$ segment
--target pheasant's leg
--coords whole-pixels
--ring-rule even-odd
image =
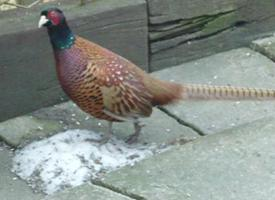
[[[137,140],[141,132],[143,126],[144,127],[145,125],[140,123],[139,121],[135,121],[134,123],[134,127],[135,131],[134,134],[130,135],[128,139],[125,141],[129,144],[131,144],[137,142]]]
[[[101,144],[104,144],[108,142],[112,136],[113,135],[113,131],[112,128],[113,122],[108,122],[108,132],[105,134],[104,135],[98,142]]]

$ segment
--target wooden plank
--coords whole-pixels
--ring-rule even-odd
[[[249,45],[251,41],[275,29],[275,2],[272,0],[261,1],[253,0],[197,0],[192,1],[186,0],[174,0],[170,1],[160,0],[149,0],[149,12],[150,24],[149,28],[151,57],[151,71],[158,70],[173,65],[178,64],[230,49]]]
[[[225,12],[236,9],[244,4],[248,0],[191,0],[193,1],[187,0],[169,0],[171,1],[163,0],[148,0],[148,4],[150,17],[150,23],[157,24],[180,19],[188,19],[193,18],[198,16],[209,15],[213,15],[221,12]]]

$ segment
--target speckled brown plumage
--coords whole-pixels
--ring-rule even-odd
[[[56,51],[55,56],[57,63],[57,71],[60,82],[64,90],[77,105],[86,112],[98,118],[113,121],[121,121],[124,119],[131,119],[150,116],[152,110],[152,106],[157,105],[166,104],[181,97],[176,95],[171,98],[168,94],[176,88],[178,90],[182,89],[178,85],[159,81],[148,75],[129,61],[96,44],[79,37],[76,37],[75,43],[70,49],[61,51]],[[67,67],[77,63],[78,67]]]
[[[67,94],[81,109],[97,118],[106,120],[112,122],[117,122],[130,120],[134,121],[136,131],[134,136],[138,137],[141,127],[136,120],[141,117],[148,117],[151,115],[153,106],[170,104],[182,99],[275,99],[275,90],[243,88],[237,88],[226,86],[219,86],[197,85],[187,84],[183,85],[162,81],[154,78],[126,59],[94,43],[80,37],[73,35],[66,22],[64,15],[60,10],[54,8],[42,11],[39,26],[43,25],[47,27],[50,38],[54,51],[57,72],[60,83],[62,87]]]

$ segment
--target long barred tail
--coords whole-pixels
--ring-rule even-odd
[[[213,99],[220,100],[218,99],[227,100],[275,100],[275,90],[271,89],[250,88],[242,87],[220,86],[203,85],[191,84],[185,84],[182,86],[182,90],[183,96],[181,97],[185,100],[190,99],[199,99],[197,100],[203,99],[201,100]]]

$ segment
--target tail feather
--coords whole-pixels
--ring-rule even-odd
[[[204,85],[196,84],[183,84],[183,85],[175,83],[168,82],[155,79],[151,79],[145,82],[147,87],[150,91],[152,95],[152,106],[160,105],[164,105],[173,103],[177,102],[181,100],[275,100],[275,89],[252,88],[246,87],[221,86]]]
[[[275,90],[271,89],[252,88],[244,87],[221,86],[202,85],[192,84],[191,84],[186,84],[182,85],[182,98],[183,100],[192,99],[205,100],[209,99],[224,100],[275,100]]]
[[[182,100],[183,89],[182,85],[174,83],[163,81],[156,79],[150,78],[152,79],[147,79],[145,83],[147,87],[152,95],[152,100],[151,102],[153,106],[170,104]]]

